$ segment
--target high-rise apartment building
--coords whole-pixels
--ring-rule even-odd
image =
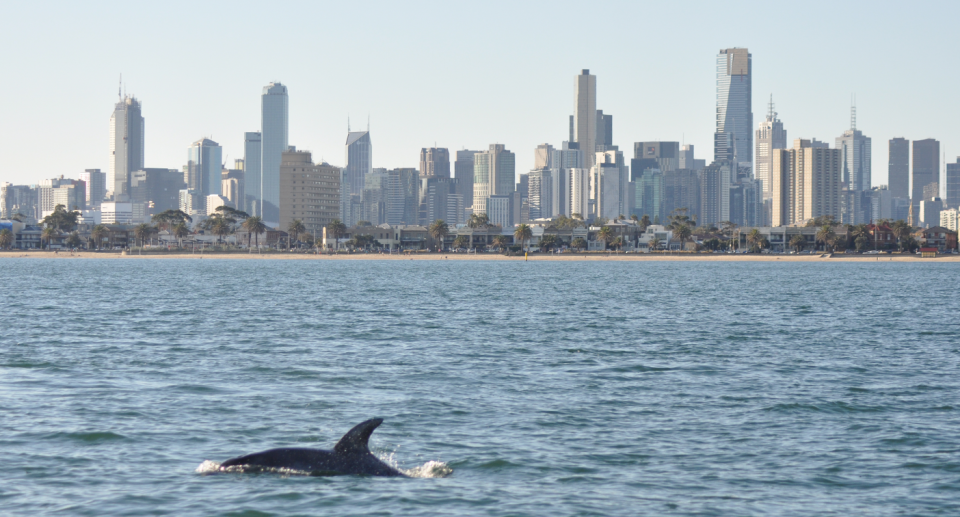
[[[946,163],[946,197],[945,202],[949,208],[960,208],[960,157],[957,157],[957,163]]]
[[[455,178],[457,182],[458,193],[462,196],[464,204],[466,210],[472,211],[473,202],[474,176],[474,155],[480,151],[467,150],[465,149],[456,151],[456,159],[454,167]]]
[[[245,185],[243,168],[244,164],[244,160],[235,160],[235,169],[223,169],[221,175],[221,195],[228,201],[228,205],[238,210],[245,211]]]
[[[116,104],[110,120],[110,158],[108,176],[109,188],[113,193],[113,200],[118,201],[127,201],[129,197],[130,174],[134,171],[144,168],[144,137],[145,125],[141,109],[141,103],[134,97],[128,96],[123,98]]]
[[[796,139],[792,149],[774,151],[772,178],[774,193],[772,203],[771,226],[784,226],[802,222],[821,216],[832,216],[839,222],[841,213],[841,172],[842,162],[840,150],[814,146],[810,140]]]
[[[784,128],[782,123],[777,117],[771,95],[766,118],[760,124],[756,134],[756,151],[754,177],[761,182],[763,198],[764,200],[771,199],[773,194],[771,181],[772,161],[772,151],[776,149],[783,149],[787,147],[787,132]]]
[[[279,204],[280,166],[283,152],[287,151],[289,146],[289,100],[287,87],[278,82],[272,82],[263,88],[261,98],[261,125],[260,208],[263,219],[269,225],[276,225],[279,220]]]
[[[93,207],[97,206],[104,200],[106,193],[106,174],[97,169],[87,169],[79,175],[81,181],[84,181],[86,185],[86,199],[88,207]]]
[[[716,161],[704,168],[701,178],[700,209],[700,220],[697,222],[701,225],[718,225],[722,222],[730,220],[730,188],[732,180],[736,173],[735,167],[731,162],[723,161]]]
[[[841,152],[841,176],[843,195],[841,201],[841,217],[840,221],[846,224],[865,224],[870,222],[871,209],[868,192],[872,189],[872,141],[856,128],[856,108],[854,106],[851,110],[851,129],[846,131],[836,139],[836,149]]]
[[[535,151],[535,162],[534,169],[553,168],[553,155],[555,150],[552,145],[545,143],[538,146]]]
[[[940,142],[934,139],[926,139],[913,141],[913,162],[912,185],[911,197],[916,207],[923,198],[924,188],[934,183],[939,184],[940,152]]]
[[[444,148],[422,148],[420,155],[420,173],[421,177],[436,177],[448,179],[451,177],[450,172],[450,157],[448,149]]]
[[[571,217],[579,216],[586,220],[589,214],[589,170],[581,168],[564,169],[567,177],[565,182],[568,187],[566,191],[568,196],[566,203]]]
[[[316,164],[312,162],[312,154],[307,151],[287,151],[282,153],[279,171],[280,186],[279,225],[285,231],[293,220],[303,221],[307,233],[320,236],[324,227],[340,216],[340,169],[325,163]]]
[[[474,214],[486,213],[486,198],[495,195],[508,195],[514,191],[516,175],[515,168],[515,154],[505,149],[504,144],[491,144],[487,151],[479,152],[474,155],[474,183],[473,210]]]
[[[188,159],[185,169],[186,173],[184,178],[187,188],[201,192],[204,197],[211,195],[221,195],[222,148],[218,143],[206,138],[202,138],[191,145],[188,149]]]
[[[903,138],[892,138],[888,144],[889,153],[888,164],[888,187],[892,197],[906,199],[910,198],[910,174],[909,151],[910,141]]]
[[[596,152],[595,164],[590,170],[590,199],[594,201],[595,215],[610,220],[616,219],[621,215],[627,215],[630,211],[630,203],[626,201],[634,196],[627,192],[629,182],[628,169],[622,165],[622,154],[618,151]]]
[[[597,131],[596,88],[596,76],[590,75],[589,70],[585,69],[575,79],[575,99],[573,124],[575,133],[575,140],[583,152],[581,156],[581,167],[587,169],[593,166],[595,157]]]
[[[541,218],[549,218],[553,216],[552,198],[553,186],[553,169],[549,167],[544,166],[531,170],[528,174],[527,196],[529,211],[529,219],[534,220]]]
[[[366,174],[372,173],[372,144],[369,131],[348,132],[345,149],[345,161],[344,174],[346,183],[344,187],[349,189],[349,196],[360,196],[362,192]]]
[[[753,164],[753,155],[752,70],[752,57],[746,48],[721,49],[717,57],[717,90],[716,129],[714,139],[714,161],[734,161],[740,164]]]
[[[554,149],[550,158],[551,174],[551,183],[550,204],[552,213],[546,214],[541,211],[541,217],[553,217],[559,215],[570,216],[572,212],[570,211],[571,189],[569,169],[578,168],[582,162],[581,152],[576,142],[564,141],[560,150]],[[585,216],[586,212],[578,212]]]
[[[18,215],[23,216],[25,223],[32,224],[36,222],[39,216],[38,211],[38,189],[27,185],[13,185],[9,183],[4,183],[0,189],[0,218],[8,219]]]
[[[244,180],[244,189],[245,197],[243,210],[252,216],[262,216],[261,186],[262,178],[261,172],[262,160],[262,136],[260,132],[244,132],[244,157],[243,162]]]

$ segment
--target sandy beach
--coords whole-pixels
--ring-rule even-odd
[[[362,253],[318,254],[278,252],[264,253],[227,252],[181,253],[171,252],[138,254],[134,251],[127,255],[120,252],[81,252],[72,254],[67,251],[14,251],[0,252],[0,258],[95,259],[114,259],[137,260],[151,259],[224,260],[409,260],[426,261],[447,260],[486,261],[526,261],[530,262],[545,261],[714,261],[747,262],[909,262],[917,263],[948,262],[960,263],[960,254],[943,255],[933,258],[925,258],[912,254],[887,254],[873,255],[835,254],[830,257],[821,257],[821,253],[797,255],[751,254],[677,254],[657,253],[651,254],[595,253],[573,254],[549,254],[533,253],[526,256],[507,256],[496,253],[424,253],[396,254]]]

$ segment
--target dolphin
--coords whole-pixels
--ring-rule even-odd
[[[332,451],[328,450],[301,448],[278,448],[225,460],[220,466],[220,470],[235,466],[259,468],[280,468],[308,472],[318,475],[353,475],[376,476],[395,476],[406,477],[403,473],[381,461],[368,450],[368,440],[374,430],[384,421],[380,418],[375,418],[360,423],[347,432],[337,443]]]

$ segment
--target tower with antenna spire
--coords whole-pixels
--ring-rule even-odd
[[[755,161],[755,178],[761,182],[764,201],[771,199],[773,195],[772,188],[773,183],[771,176],[773,169],[773,151],[777,149],[787,149],[787,133],[778,117],[771,93],[766,118],[760,123],[755,135],[756,144]]]
[[[857,129],[856,110],[856,98],[854,94],[851,98],[850,128],[836,139],[836,147],[841,153],[841,222],[845,224],[866,224],[873,221],[871,196],[872,184],[872,175],[871,138],[864,136],[862,132]]]
[[[126,96],[123,91],[121,74],[118,89],[118,101],[110,118],[109,135],[109,164],[107,176],[107,186],[114,202],[126,202],[130,200],[130,193],[131,173],[144,168],[144,138],[145,124],[141,108],[141,103],[134,96]]]

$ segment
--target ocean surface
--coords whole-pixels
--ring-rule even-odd
[[[0,515],[503,515],[960,515],[960,264],[877,263],[350,261],[32,259],[0,258],[3,325],[0,362]],[[278,446],[330,448],[353,425],[374,416],[386,419],[370,440],[373,452],[415,478],[215,473],[217,461]]]

